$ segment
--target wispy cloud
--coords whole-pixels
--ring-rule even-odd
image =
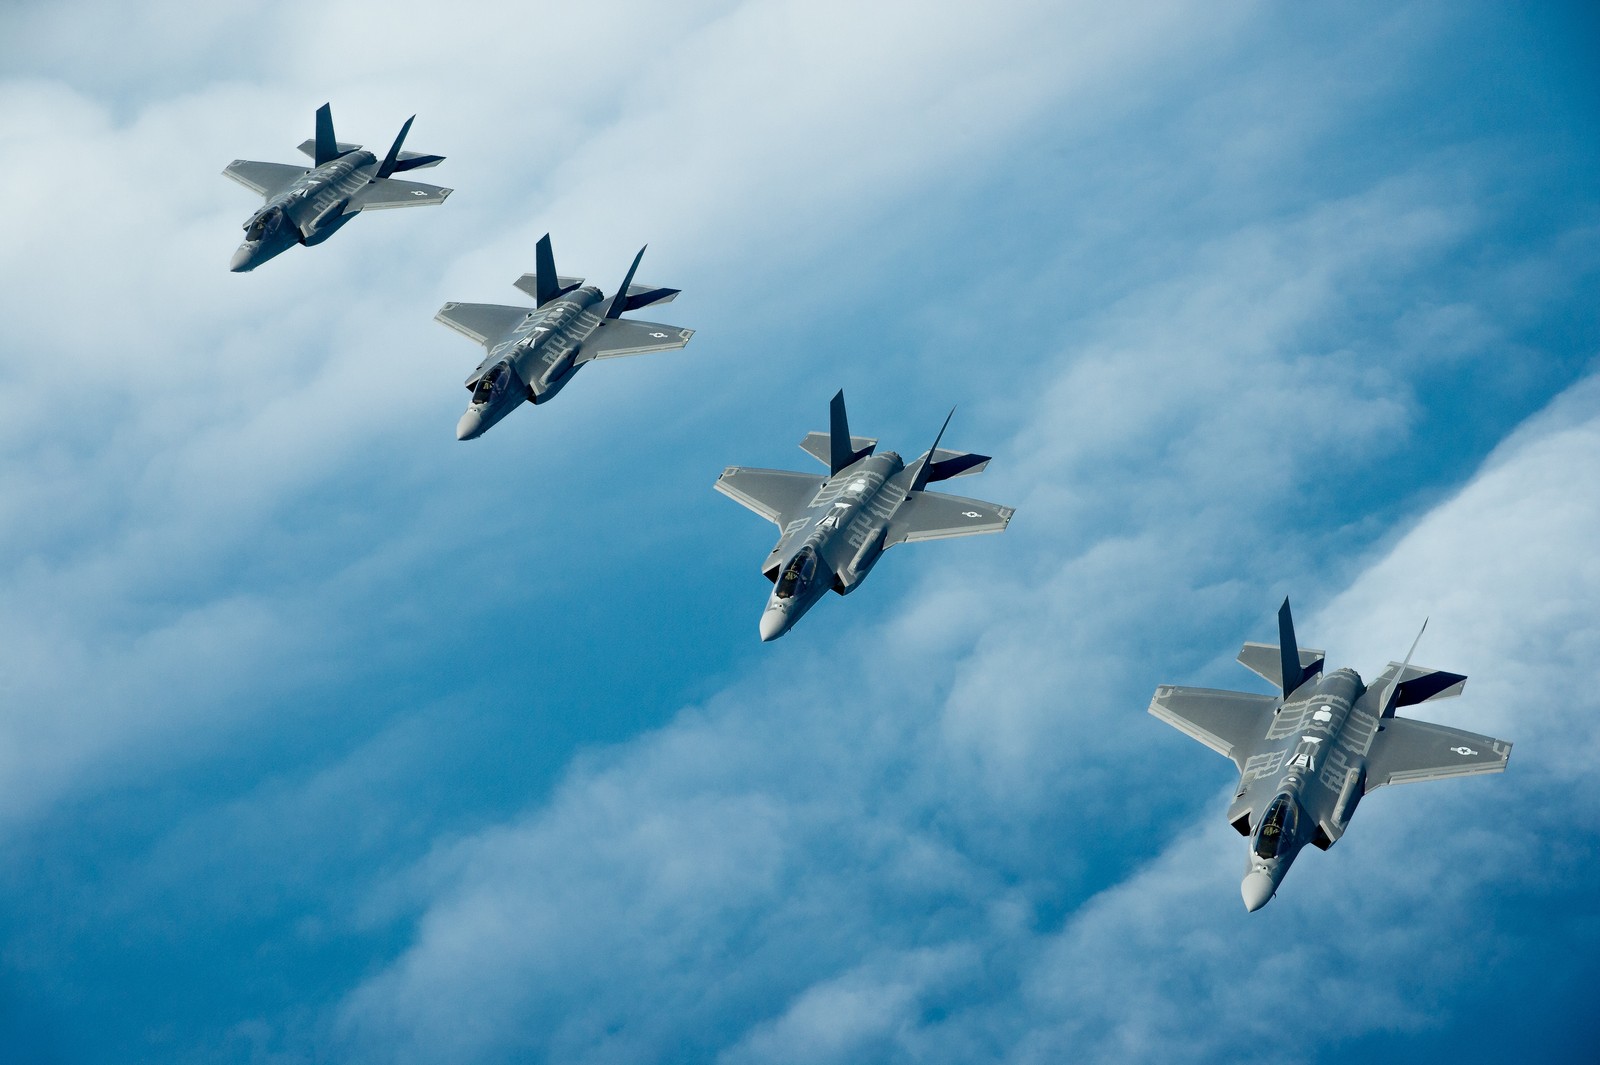
[[[26,7],[0,89],[0,144],[31,165],[0,174],[8,338],[0,364],[0,547],[11,560],[0,610],[0,816],[13,846],[5,972],[40,987],[96,973],[78,998],[129,1011],[104,1037],[210,1056],[338,1051],[349,1060],[928,1060],[1248,1057],[1264,1003],[1288,986],[1329,1004],[1331,1042],[1438,1025],[1521,952],[1587,934],[1565,918],[1515,931],[1501,892],[1566,913],[1594,841],[1553,821],[1594,801],[1581,782],[1579,679],[1592,658],[1590,566],[1563,556],[1592,522],[1593,390],[1577,388],[1455,491],[1495,439],[1576,374],[1597,259],[1594,230],[1561,215],[1535,163],[1509,157],[1505,139],[1407,116],[1418,86],[1472,77],[1430,52],[1463,18],[1422,3],[1374,17],[1174,3],[1129,18],[1110,7],[1018,4],[934,18],[923,7],[772,4],[426,11],[339,4],[274,7],[272,24],[316,26],[294,49],[248,48],[268,16],[246,9],[171,35],[172,8]],[[1272,907],[1247,919],[1236,899],[1239,841],[1219,821],[1226,765],[1139,712],[1156,681],[1229,682],[1234,639],[1263,636],[1281,593],[1294,593],[1307,635],[1367,671],[1398,654],[1429,612],[1428,659],[1475,677],[1449,719],[1518,741],[1510,776],[1378,795],[1339,849],[1307,860]],[[841,381],[864,428],[911,452],[939,406],[959,398],[961,443],[1001,456],[973,492],[1021,506],[1005,538],[896,551],[858,597],[829,603],[757,661],[753,634],[765,530],[708,493],[716,468],[792,450]],[[563,268],[605,277],[647,238],[649,278],[688,289],[672,313],[701,331],[686,355],[600,373],[470,449],[449,440],[473,349],[425,320],[442,299],[504,299],[542,231],[553,228]],[[244,279],[223,269],[250,197],[215,175],[234,156],[288,159],[326,98],[344,136],[379,145],[415,109],[414,145],[451,156],[432,176],[460,190],[443,209],[372,218]],[[155,956],[171,969],[250,974],[223,1002],[183,975],[112,992],[107,981]],[[1570,841],[1540,854],[1490,817]],[[65,48],[65,25],[98,12],[104,32]],[[1397,949],[1420,959],[1420,976],[1392,972]]]
[[[8,413],[8,514],[0,538],[10,556],[28,560],[11,586],[11,601],[28,604],[33,654],[11,665],[29,719],[72,707],[72,728],[21,724],[16,757],[33,768],[7,805],[35,810],[137,734],[231,725],[214,689],[183,695],[206,670],[242,679],[295,672],[289,660],[356,656],[366,632],[315,631],[317,615],[346,609],[306,585],[338,591],[362,562],[317,551],[298,528],[297,509],[333,515],[316,497],[373,473],[370,455],[386,453],[426,484],[425,524],[395,513],[399,555],[431,536],[440,552],[474,558],[475,532],[502,528],[495,469],[515,460],[476,452],[465,476],[442,447],[472,351],[424,320],[443,298],[493,298],[523,268],[537,233],[560,218],[563,263],[610,263],[643,234],[666,245],[651,260],[680,284],[708,283],[784,244],[836,241],[842,211],[859,217],[944,167],[969,167],[1075,86],[1121,82],[1123,62],[1145,70],[1170,50],[1168,30],[1219,24],[1195,5],[1164,5],[1136,30],[1094,9],[1019,8],[949,20],[908,20],[915,7],[828,11],[788,4],[716,5],[651,14],[621,8],[569,9],[536,19],[491,5],[457,10],[429,30],[367,20],[359,5],[275,10],[272,24],[319,26],[273,70],[303,92],[213,82],[156,94],[129,116],[97,97],[106,63],[134,78],[151,56],[190,61],[206,39],[255,40],[264,16],[244,10],[175,40],[159,11],[105,17],[126,30],[114,54],[62,59],[69,81],[13,80],[0,87],[0,141],[29,167],[9,168],[0,188],[9,238],[0,254],[0,280],[14,301],[0,407]],[[215,175],[235,155],[291,160],[331,68],[352,81],[334,112],[342,135],[380,143],[405,106],[423,112],[413,140],[452,157],[436,174],[464,191],[441,210],[361,220],[337,240],[243,279],[220,270],[251,198]],[[566,396],[539,445],[540,459],[564,484],[582,481],[580,425]],[[141,693],[123,702],[82,672],[41,674],[22,663],[102,656]],[[198,626],[220,635],[185,662],[148,657],[146,634]],[[37,8],[22,13],[38,39],[59,41],[61,11]],[[612,16],[603,62],[577,45]],[[473,77],[452,79],[407,67],[419,54]],[[267,582],[297,568],[298,603]],[[288,567],[261,558],[275,547],[262,530],[280,531]],[[540,536],[537,514],[521,516],[520,537]],[[414,91],[399,93],[390,80],[406,69]],[[225,616],[252,616],[249,629],[217,624]],[[1061,40],[1082,62],[1062,65]],[[70,416],[50,396],[73,395]],[[468,518],[447,531],[437,516]],[[50,739],[21,743],[31,728]]]
[[[443,850],[433,859],[415,946],[349,1000],[344,1021],[355,1056],[405,1060],[541,1055],[557,1060],[646,1060],[727,1050],[728,1061],[967,1059],[975,1047],[1018,1062],[1118,1055],[1135,1060],[1317,1059],[1317,1045],[1283,1048],[1271,1003],[1318,1001],[1322,1046],[1376,1031],[1421,1029],[1447,1022],[1452,988],[1472,984],[1471,961],[1497,952],[1496,893],[1538,888],[1537,839],[1577,827],[1570,815],[1599,801],[1580,760],[1544,757],[1551,746],[1591,747],[1599,720],[1574,681],[1600,648],[1591,608],[1600,569],[1574,562],[1600,519],[1600,500],[1568,489],[1600,472],[1600,381],[1589,380],[1524,431],[1460,494],[1428,515],[1344,595],[1301,627],[1372,674],[1409,636],[1390,616],[1427,607],[1455,622],[1428,656],[1474,675],[1473,693],[1458,706],[1418,708],[1519,743],[1508,777],[1380,793],[1366,803],[1347,842],[1301,863],[1270,910],[1246,916],[1236,899],[1242,842],[1221,823],[1222,795],[1198,825],[1153,814],[1152,805],[1189,803],[1182,761],[1201,762],[1220,780],[1228,768],[1200,747],[1165,744],[1135,703],[1115,707],[1147,764],[1133,769],[1128,750],[1098,772],[1110,718],[1082,700],[1096,662],[1049,625],[916,679],[915,656],[873,640],[827,683],[796,668],[771,669],[657,734],[577,766],[547,809]],[[995,722],[1018,708],[1030,721],[1009,772],[975,788],[969,765],[977,730],[948,730],[978,687]],[[1059,685],[1000,683],[994,657],[1014,664],[1019,642],[1064,659]],[[1073,884],[1060,931],[1038,925],[1053,874]],[[1587,943],[1580,916],[1555,914],[1548,935]],[[1159,855],[1123,880],[1105,853],[1138,854]],[[1539,515],[1541,551],[1517,551],[1529,515]],[[1073,880],[1071,848],[1104,863]],[[1058,806],[1055,826],[1034,793],[1043,788]],[[1073,737],[1063,739],[1046,715],[1071,721]],[[1360,659],[1382,635],[1386,649],[1370,664]],[[990,820],[1006,812],[1033,835]],[[1552,784],[1568,801],[1549,811]]]

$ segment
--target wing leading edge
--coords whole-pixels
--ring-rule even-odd
[[[1398,717],[1388,719],[1375,737],[1368,760],[1365,793],[1386,785],[1441,779],[1458,776],[1502,772],[1506,767],[1513,744],[1490,737],[1419,720]]]
[[[268,199],[287,189],[298,179],[310,172],[310,168],[295,165],[249,160],[235,160],[224,169],[223,174]]]
[[[814,475],[790,471],[735,467],[725,469],[713,487],[718,491],[783,529],[815,498],[825,479]]]
[[[450,302],[442,306],[434,319],[488,348],[507,335],[535,312],[532,308],[502,305]]]
[[[1241,771],[1255,743],[1264,737],[1279,700],[1273,696],[1192,687],[1162,686],[1157,688],[1148,712],[1215,751],[1231,759]]]
[[[672,350],[685,347],[695,330],[636,320],[619,318],[607,320],[583,342],[575,359],[576,364],[602,359]]]
[[[345,213],[370,210],[392,209],[440,204],[452,193],[453,189],[390,178],[384,178],[362,188],[352,196]]]
[[[888,526],[884,544],[885,548],[896,544],[1005,531],[1015,509],[983,501],[928,491],[919,491],[910,495],[895,513]]]

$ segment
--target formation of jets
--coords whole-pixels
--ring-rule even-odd
[[[1307,844],[1326,850],[1341,837],[1363,795],[1385,785],[1505,770],[1511,743],[1394,714],[1401,707],[1461,694],[1465,676],[1393,661],[1369,686],[1348,667],[1323,674],[1323,652],[1297,647],[1288,600],[1279,611],[1279,644],[1245,643],[1238,660],[1280,690],[1273,695],[1163,685],[1157,688],[1148,711],[1233,761],[1241,776],[1227,818],[1250,841],[1241,892],[1247,910],[1256,911],[1275,895],[1290,865]],[[774,585],[758,624],[763,643],[783,635],[830,590],[846,595],[860,585],[885,551],[898,544],[1005,531],[1013,508],[927,489],[932,483],[982,472],[990,457],[940,448],[949,415],[930,448],[907,464],[895,451],[876,452],[877,440],[850,435],[842,390],[831,399],[829,431],[809,433],[799,446],[828,468],[827,475],[734,466],[725,468],[714,488],[778,526],[779,539],[759,570]],[[523,403],[546,403],[590,361],[683,348],[695,330],[622,317],[627,312],[672,301],[680,290],[633,282],[643,247],[610,297],[582,278],[557,275],[549,234],[536,245],[536,269],[514,282],[534,306],[446,302],[435,318],[485,347],[487,353],[465,382],[472,397],[455,430],[458,440],[475,439]],[[299,146],[313,166],[236,160],[223,173],[261,195],[265,203],[245,221],[245,239],[232,257],[229,270],[247,273],[296,244],[318,245],[362,211],[440,204],[453,190],[394,178],[393,174],[437,165],[444,157],[401,150],[414,115],[381,160],[360,146],[336,141],[330,106],[316,111],[315,137]]]

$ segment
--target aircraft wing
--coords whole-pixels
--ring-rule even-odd
[[[1015,509],[982,501],[922,490],[909,496],[896,512],[888,525],[884,545],[885,549],[895,544],[1004,531]]]
[[[1241,771],[1255,743],[1264,737],[1279,701],[1277,697],[1229,691],[1177,686],[1162,686],[1157,688],[1148,712],[1212,749],[1234,761]]]
[[[1368,759],[1366,793],[1385,785],[1424,781],[1466,775],[1501,772],[1506,768],[1512,744],[1494,738],[1419,720],[1395,717],[1387,720],[1382,730],[1376,735]]]
[[[508,334],[534,312],[533,308],[501,305],[450,302],[443,305],[434,319],[487,347]]]
[[[800,472],[747,468],[732,466],[724,470],[714,486],[718,491],[782,528],[807,507],[826,478]]]
[[[574,361],[577,366],[593,360],[678,349],[686,345],[693,334],[694,330],[636,320],[616,318],[607,320],[583,342]]]
[[[269,199],[286,189],[295,181],[309,172],[309,168],[290,164],[245,160],[235,160],[223,170],[224,175]]]
[[[365,186],[353,195],[344,213],[348,214],[358,211],[401,208],[442,203],[454,190],[416,182],[387,178]]]

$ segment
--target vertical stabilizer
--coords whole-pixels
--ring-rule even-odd
[[[536,248],[536,271],[522,276],[514,283],[517,288],[535,298],[537,305],[541,307],[580,287],[585,281],[580,277],[561,277],[556,274],[550,235],[546,233],[538,242]]]
[[[1428,623],[1426,617],[1421,628],[1399,669],[1395,674],[1385,695],[1380,715],[1381,719],[1392,717],[1398,705],[1402,682],[1407,676],[1411,659]]]
[[[828,432],[811,432],[800,444],[801,448],[829,467],[830,476],[835,475],[874,452],[877,442],[875,438],[855,437],[850,435],[843,392],[841,388],[830,401],[830,428]]]
[[[1303,683],[1307,675],[1307,669],[1301,665],[1293,624],[1289,599],[1286,597],[1278,613],[1281,687],[1285,701]]]
[[[627,293],[632,284],[635,273],[645,251],[648,246],[640,248],[622,283],[616,291],[605,315],[606,319],[617,319],[627,308]]]
[[[316,111],[315,130],[315,150],[314,159],[315,165],[320,166],[337,158],[341,153],[336,140],[331,115],[331,104],[325,103]]]
[[[830,403],[830,431],[829,436],[830,458],[830,474],[836,474],[853,463],[857,459],[848,427],[846,408],[842,389],[835,394]]]
[[[389,178],[395,171],[402,146],[416,116],[412,115],[404,124],[397,137],[375,175],[374,180],[379,181]]]
[[[942,436],[956,408],[952,407],[939,431],[931,448],[918,462],[917,469],[908,492],[914,492],[923,490],[929,481],[935,456],[938,451]]]
[[[546,233],[538,242],[536,248],[536,298],[538,306],[543,306],[562,295],[562,289],[556,272],[550,235]]]

